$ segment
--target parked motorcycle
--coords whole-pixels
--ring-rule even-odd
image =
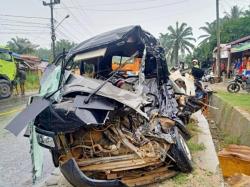
[[[210,84],[214,84],[215,82],[215,77],[211,69],[207,69],[209,70],[205,71],[203,78],[202,76],[202,81],[205,82],[210,82]]]
[[[240,91],[240,88],[242,88],[242,90],[246,90],[249,94],[250,92],[250,77],[249,77],[242,75],[236,75],[235,79],[228,82],[230,83],[227,87],[228,92],[232,93],[236,93]]]

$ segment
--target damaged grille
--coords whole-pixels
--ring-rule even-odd
[[[176,173],[167,169],[174,166],[170,164],[172,161],[168,153],[170,147],[173,142],[171,132],[174,122],[166,118],[160,118],[156,116],[148,123],[141,117],[134,113],[121,117],[112,117],[107,122],[103,128],[93,128],[90,130],[82,129],[79,131],[72,134],[68,134],[67,139],[68,143],[70,140],[70,154],[61,155],[59,159],[62,164],[72,157],[75,159],[80,170],[90,177],[97,179],[117,179],[122,180],[126,183],[132,183],[132,179],[136,176],[141,177],[148,174],[152,179],[158,170],[157,177],[170,176]]]

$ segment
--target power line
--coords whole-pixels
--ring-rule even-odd
[[[49,28],[49,26],[45,26],[33,25],[27,25],[19,24],[15,24],[1,23],[1,25],[9,26],[16,27],[21,27],[36,28]]]
[[[39,17],[26,16],[16,15],[4,14],[0,14],[0,16],[4,17],[8,17],[21,18],[36,19],[42,19],[47,20],[51,18]]]
[[[135,0],[129,1],[128,0],[125,2],[120,2],[116,4],[117,3],[105,3],[91,4],[86,5],[86,9],[89,5],[89,7],[98,6],[106,6],[113,5],[111,6],[117,5],[132,4],[138,4],[148,2],[162,1],[160,0],[141,0],[133,1]]]
[[[7,34],[5,35],[18,34],[16,35],[21,34],[27,34],[31,35],[36,34],[40,35],[41,34],[46,34],[48,33],[40,32],[0,32],[0,34]]]
[[[67,38],[73,41],[76,40],[76,41],[79,41],[79,39],[76,38],[76,39],[74,35],[69,34],[68,32],[65,33],[65,32],[63,32],[62,30],[58,29],[58,33],[61,34],[64,38]],[[67,33],[67,34],[66,34]]]
[[[61,38],[65,39],[65,38],[71,40],[72,40],[72,38],[70,39],[70,37],[66,34],[60,30],[57,31],[57,32],[61,37]],[[73,41],[74,41],[75,40],[73,40]]]
[[[84,11],[82,7],[80,10],[79,8],[80,11],[80,15],[81,13],[82,17],[87,17],[87,15],[85,11]],[[72,4],[74,4],[79,7],[81,6],[77,0],[73,0],[75,1],[71,0]],[[86,24],[86,27],[90,25]],[[85,19],[86,21],[88,20],[86,19]]]
[[[75,20],[81,25],[85,28],[89,35],[91,35],[91,31],[80,21],[68,7],[63,3],[61,4],[67,9],[70,14],[71,15],[72,15]]]
[[[44,1],[43,2],[43,6],[49,6],[50,8],[51,18],[50,16],[51,26],[51,34],[52,46],[52,50],[53,58],[54,60],[56,56],[55,51],[55,44],[56,38],[55,34],[54,19],[54,6],[58,4],[60,4],[60,0],[53,0],[55,1],[50,0],[49,3],[48,3]]]
[[[86,11],[90,11],[103,12],[122,12],[137,11],[141,11],[153,9],[169,6],[180,4],[181,4],[187,1],[188,0],[183,0],[179,1],[170,3],[167,3],[159,5],[145,7],[137,8],[121,9],[99,9],[85,8]],[[72,7],[67,7],[69,10],[69,8],[74,9],[81,9],[81,7],[74,7],[70,6]],[[61,8],[56,8],[59,9]]]
[[[77,41],[81,41],[78,37],[70,32],[69,31],[67,28],[62,25],[61,24],[61,28],[65,30],[67,34],[71,36],[71,38],[73,38]],[[62,32],[64,31],[59,30]],[[59,29],[59,28],[58,27],[58,29]]]
[[[48,26],[49,25],[45,23],[33,22],[23,21],[19,20],[21,21],[17,20],[14,20],[2,18],[0,18],[0,20],[4,21],[8,21],[18,23],[30,24],[39,25],[44,25]]]
[[[72,37],[73,37],[78,41],[79,41],[78,37],[75,37],[78,35],[72,34],[71,30],[67,30],[69,29],[65,26],[64,25],[60,25],[58,29],[60,28],[66,31],[66,33],[67,33]],[[71,28],[73,28],[72,26],[74,26],[74,31],[75,30],[79,30],[79,28],[75,27],[75,25],[74,24],[70,24]],[[58,16],[56,11],[55,14],[57,16]]]
[[[4,31],[9,31],[7,30],[14,31],[24,31],[37,32],[43,32],[40,30],[32,30],[28,29],[30,30],[26,29],[22,29],[12,28],[4,28],[3,27]],[[1,25],[2,25],[2,24],[1,23]],[[44,30],[44,32],[45,32],[45,31]]]
[[[48,38],[50,37],[48,37],[44,35],[38,35],[40,36],[35,36],[36,38],[34,39],[38,42],[37,43],[41,44],[41,38],[43,42],[44,45],[44,41],[47,41],[46,45],[49,44],[50,44],[49,39]],[[46,28],[42,29],[42,33],[43,32],[47,31],[44,29]],[[50,35],[48,32],[48,36]],[[46,29],[48,29],[47,27]]]

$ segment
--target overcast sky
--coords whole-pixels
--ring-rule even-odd
[[[168,25],[173,25],[177,21],[186,23],[193,28],[194,37],[196,38],[203,33],[198,29],[207,21],[209,22],[215,20],[215,4],[216,0],[61,0],[61,4],[55,6],[55,18],[59,23],[67,14],[71,15],[61,25],[57,27],[56,32],[57,39],[66,39],[78,43],[90,37],[102,32],[123,26],[130,25],[140,25],[146,30],[158,37],[160,33],[166,33]],[[0,45],[5,45],[10,38],[17,36],[28,38],[33,43],[38,44],[42,47],[50,47],[50,20],[45,18],[50,18],[50,8],[42,5],[42,0],[1,0],[0,13]],[[245,9],[250,4],[250,0],[220,0],[220,16],[223,16],[223,12],[229,11],[232,6],[237,5]],[[11,15],[22,16],[35,17],[37,18],[11,17]]]

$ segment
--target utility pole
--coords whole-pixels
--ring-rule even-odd
[[[220,77],[220,27],[219,12],[219,0],[216,0],[216,19],[217,35],[217,54],[216,63],[216,67],[215,72],[218,77]]]
[[[52,43],[51,47],[52,49],[53,59],[55,59],[55,45],[56,37],[55,33],[54,20],[53,9],[55,4],[60,4],[60,0],[50,0],[49,4],[48,2],[47,4],[44,0],[43,3],[44,6],[49,6],[51,11],[51,37]]]

